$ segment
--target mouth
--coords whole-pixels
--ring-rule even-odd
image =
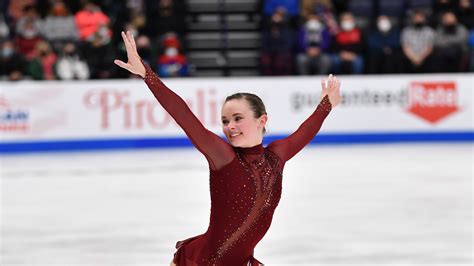
[[[243,133],[231,133],[230,136],[231,139],[237,137],[241,135]]]

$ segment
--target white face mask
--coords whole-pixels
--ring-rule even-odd
[[[306,24],[306,28],[310,31],[318,31],[322,28],[322,24],[317,20],[309,20]]]
[[[341,26],[344,31],[349,31],[353,29],[354,29],[355,25],[355,23],[353,21],[349,20],[344,20],[346,21],[342,21]]]
[[[391,28],[391,23],[390,21],[386,19],[381,19],[383,20],[379,20],[377,24],[378,28],[381,32],[388,32]]]
[[[178,54],[178,50],[176,48],[172,47],[168,48],[167,48],[165,52],[165,55],[171,57],[177,56]]]

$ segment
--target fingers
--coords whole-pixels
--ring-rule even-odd
[[[129,71],[130,71],[130,67],[129,64],[126,63],[120,60],[114,60],[114,63],[120,67],[121,67]]]
[[[129,40],[131,44],[131,47],[135,50],[136,50],[136,46],[134,38],[131,32],[129,31],[127,31],[127,35]]]
[[[130,41],[124,31],[122,31],[121,34],[123,40],[126,48],[127,54],[131,54],[132,49]]]

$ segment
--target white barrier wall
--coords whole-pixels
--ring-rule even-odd
[[[141,79],[128,80],[59,82],[55,81],[34,82],[30,81],[12,82],[0,82],[0,128],[1,136],[0,147],[2,151],[15,151],[15,145],[31,145],[42,142],[66,142],[93,140],[126,140],[172,138],[184,139],[184,133],[160,105]],[[460,134],[464,137],[454,139],[472,140],[474,131],[473,114],[473,101],[474,74],[441,74],[437,75],[389,75],[367,76],[341,76],[343,102],[332,111],[324,123],[319,136],[337,134],[344,143],[344,135],[421,133],[426,134]],[[265,77],[247,78],[204,78],[164,79],[165,84],[183,98],[206,127],[221,135],[220,108],[226,96],[236,92],[251,92],[260,96],[266,104],[269,117],[267,129],[269,137],[281,137],[294,131],[314,110],[319,102],[321,77]]]

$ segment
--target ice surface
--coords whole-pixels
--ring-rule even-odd
[[[472,265],[472,205],[473,143],[450,144],[423,144],[314,146],[308,147],[286,164],[283,180],[283,194],[268,233],[256,247],[254,256],[267,265]],[[1,175],[1,265],[140,265],[170,265],[177,241],[206,232],[210,209],[209,178],[206,160],[197,150],[185,148],[181,149],[12,155],[0,157]]]

